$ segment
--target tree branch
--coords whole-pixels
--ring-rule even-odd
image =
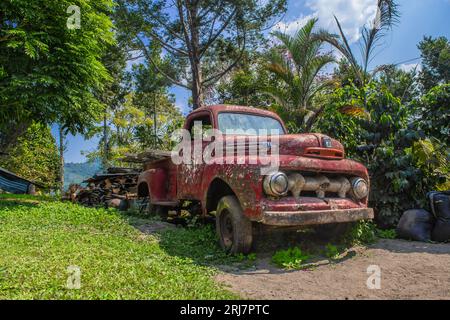
[[[165,23],[156,15],[151,15],[151,18],[155,20],[165,28],[168,32],[169,33],[175,38],[179,39],[179,40],[183,41],[183,38],[179,35],[173,31],[172,31],[170,27]]]
[[[146,57],[150,62],[157,70],[159,72],[170,81],[174,84],[185,88],[189,90],[191,90],[191,88],[187,85],[184,84],[170,76],[165,72],[155,63],[147,49],[142,39],[138,37],[137,38],[140,43],[141,43],[143,51]]]
[[[202,85],[207,85],[212,83],[218,80],[236,66],[238,63],[242,58],[245,51],[246,46],[246,42],[245,31],[244,32],[243,45],[241,49],[240,50],[239,56],[235,59],[233,63],[229,65],[226,69],[208,78],[202,82]]]
[[[237,11],[237,8],[234,9],[234,10],[223,24],[221,28],[218,30],[214,36],[210,36],[208,40],[205,44],[203,44],[201,49],[200,52],[201,57],[207,50],[210,46],[220,35],[226,28],[232,20],[232,19],[235,15]],[[211,29],[211,35],[212,33],[213,29],[212,31]]]
[[[151,31],[149,31],[150,36],[156,40],[168,51],[175,55],[174,53],[179,53],[177,54],[188,56],[188,52],[178,48],[176,48],[169,44],[165,41],[163,40],[157,35]]]
[[[192,49],[189,37],[188,31],[184,17],[183,9],[183,5],[181,1],[182,0],[177,0],[177,7],[179,15],[180,21],[185,39],[186,40],[184,40],[188,49],[189,54],[191,59],[191,55]]]

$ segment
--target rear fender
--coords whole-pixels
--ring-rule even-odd
[[[163,201],[167,199],[168,182],[168,178],[167,171],[161,168],[154,168],[145,171],[139,176],[138,181],[138,196],[141,197],[149,196],[154,201]]]

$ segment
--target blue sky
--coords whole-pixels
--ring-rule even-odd
[[[385,39],[383,45],[372,63],[372,67],[380,64],[393,63],[398,64],[405,69],[410,69],[416,66],[419,61],[414,59],[420,56],[417,45],[425,35],[434,36],[445,36],[450,39],[450,0],[399,0],[401,16],[399,23]],[[309,19],[316,16],[319,20],[319,25],[331,31],[336,31],[333,14],[338,17],[346,33],[352,39],[354,47],[359,35],[358,30],[366,23],[372,19],[376,11],[376,0],[288,0],[288,10],[283,19],[273,28],[288,32],[293,32],[304,24]],[[67,140],[66,162],[84,162],[85,158],[80,152],[96,149],[98,137],[87,141],[80,135],[74,136],[68,135]],[[187,110],[187,102],[190,95],[186,90],[174,86],[170,91],[176,95],[176,104],[185,114]],[[53,133],[57,136],[56,128],[52,129]]]

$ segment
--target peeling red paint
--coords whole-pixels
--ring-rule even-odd
[[[272,158],[271,149],[266,156],[246,155],[244,164],[237,164],[236,147],[234,154],[226,153],[224,146],[223,155],[224,164],[184,164],[176,165],[169,159],[147,164],[145,172],[140,175],[138,183],[147,185],[151,201],[164,202],[168,204],[179,203],[183,200],[195,200],[201,203],[203,214],[207,214],[208,191],[214,179],[219,179],[228,185],[239,200],[245,215],[255,221],[261,220],[264,211],[288,212],[302,210],[306,211],[321,210],[338,210],[367,208],[367,198],[356,200],[349,196],[345,198],[327,198],[323,199],[309,195],[301,196],[296,199],[290,195],[273,199],[266,196],[263,189],[263,178],[260,168]],[[369,176],[366,168],[360,163],[345,158],[345,149],[339,141],[331,139],[331,144],[327,147],[323,145],[325,134],[287,134],[279,136],[279,170],[288,173],[296,172],[307,175],[315,175],[320,174],[336,177],[342,176],[347,178],[360,177],[369,182]],[[279,116],[269,111],[248,107],[219,105],[197,109],[189,115],[184,128],[188,128],[188,123],[199,117],[210,116],[213,128],[217,129],[218,117],[219,112],[239,112],[267,116],[277,119],[285,127]],[[223,142],[236,138],[236,136],[224,136]],[[247,136],[244,148],[248,151],[250,142]]]

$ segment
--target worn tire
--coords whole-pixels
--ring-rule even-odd
[[[219,239],[220,245],[226,252],[234,254],[241,253],[247,253],[251,250],[252,244],[252,223],[248,218],[244,216],[242,209],[238,200],[235,196],[226,196],[221,198],[218,204],[216,214],[216,228]]]

